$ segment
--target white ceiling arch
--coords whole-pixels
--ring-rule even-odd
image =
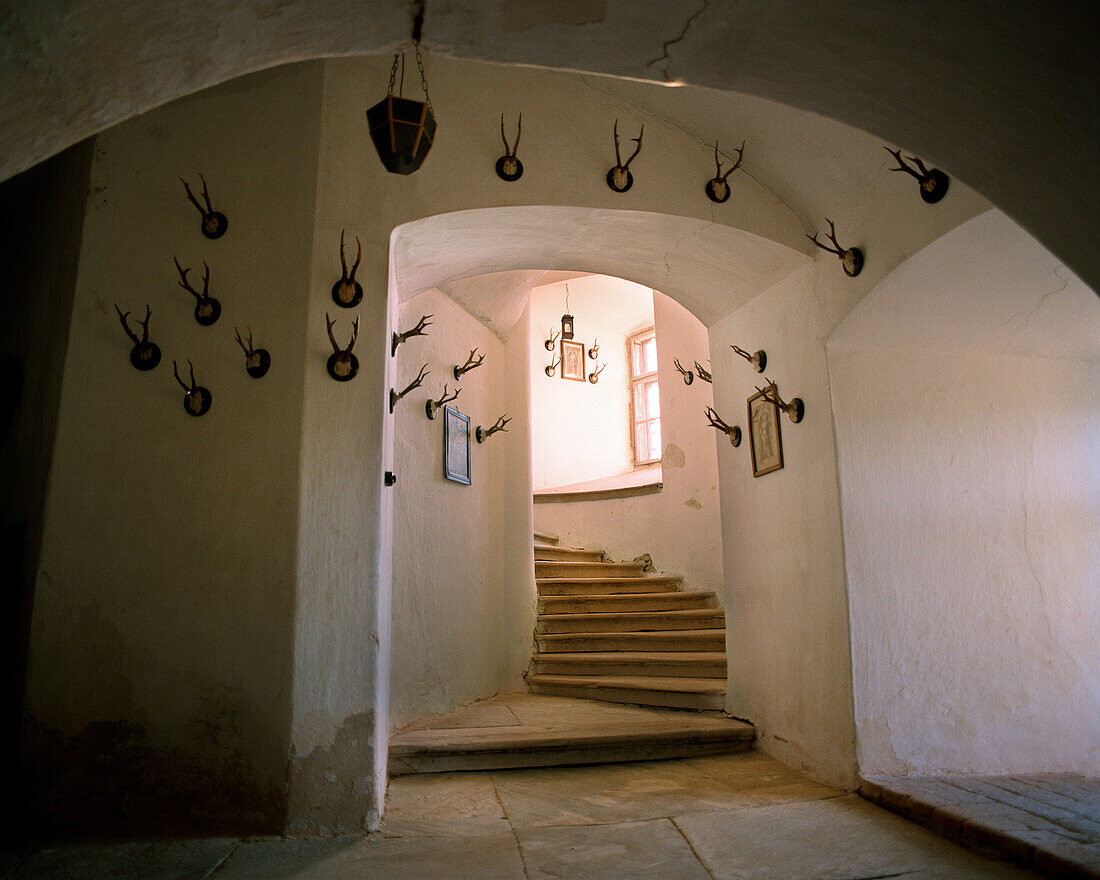
[[[473,314],[500,331],[506,330],[522,310],[523,299],[542,271],[574,271],[620,277],[658,290],[680,302],[708,327],[812,260],[797,250],[739,229],[698,219],[650,212],[555,206],[515,206],[459,211],[427,217],[398,226],[391,235],[391,262],[400,302],[433,287],[443,287]],[[538,269],[526,279],[510,277],[504,283],[454,284],[463,278]]]
[[[1100,27],[1100,4],[1063,1],[1006,4],[992,0],[849,0],[840,4],[766,0],[594,0],[582,4],[571,0],[428,0],[422,45],[436,55],[678,83],[756,95],[841,121],[923,155],[992,201],[1066,262],[1085,282],[1100,291],[1100,250],[1095,247],[1100,166],[1093,158],[1100,139],[1100,59],[1093,41]],[[137,0],[72,0],[63,4],[26,0],[10,0],[0,16],[0,179],[5,179],[89,135],[176,98],[259,69],[310,58],[388,53],[407,38],[411,27],[410,0],[195,0],[155,5]]]

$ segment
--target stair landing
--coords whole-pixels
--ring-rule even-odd
[[[645,761],[728,753],[749,750],[756,735],[753,726],[718,713],[688,713],[533,694],[512,694],[481,701],[448,714],[419,720],[390,736],[389,773],[393,776],[405,774]]]

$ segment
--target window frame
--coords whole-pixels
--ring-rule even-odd
[[[656,364],[651,372],[638,372],[638,348],[652,338],[656,346],[655,326],[650,326],[629,335],[627,339],[627,347],[630,402],[630,439],[633,462],[635,469],[660,465],[662,458],[662,450],[648,450],[650,457],[640,458],[638,446],[638,431],[640,425],[655,422],[660,426],[660,415],[649,418],[640,417],[637,411],[638,387],[652,384],[657,387],[658,400],[660,394],[658,378],[658,369]]]

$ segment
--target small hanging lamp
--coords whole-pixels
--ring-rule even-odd
[[[419,169],[431,148],[436,130],[436,125],[427,85],[419,46],[425,5],[420,1],[414,18],[412,40],[425,98],[423,102],[404,98],[399,94],[393,95],[399,61],[402,67],[402,86],[404,70],[404,52],[395,53],[387,95],[383,100],[366,111],[370,134],[383,165],[389,172],[407,175]]]

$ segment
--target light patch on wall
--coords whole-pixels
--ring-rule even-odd
[[[580,25],[603,23],[606,16],[605,3],[588,0],[505,0],[502,6],[503,28],[505,32],[519,32],[553,24]]]

